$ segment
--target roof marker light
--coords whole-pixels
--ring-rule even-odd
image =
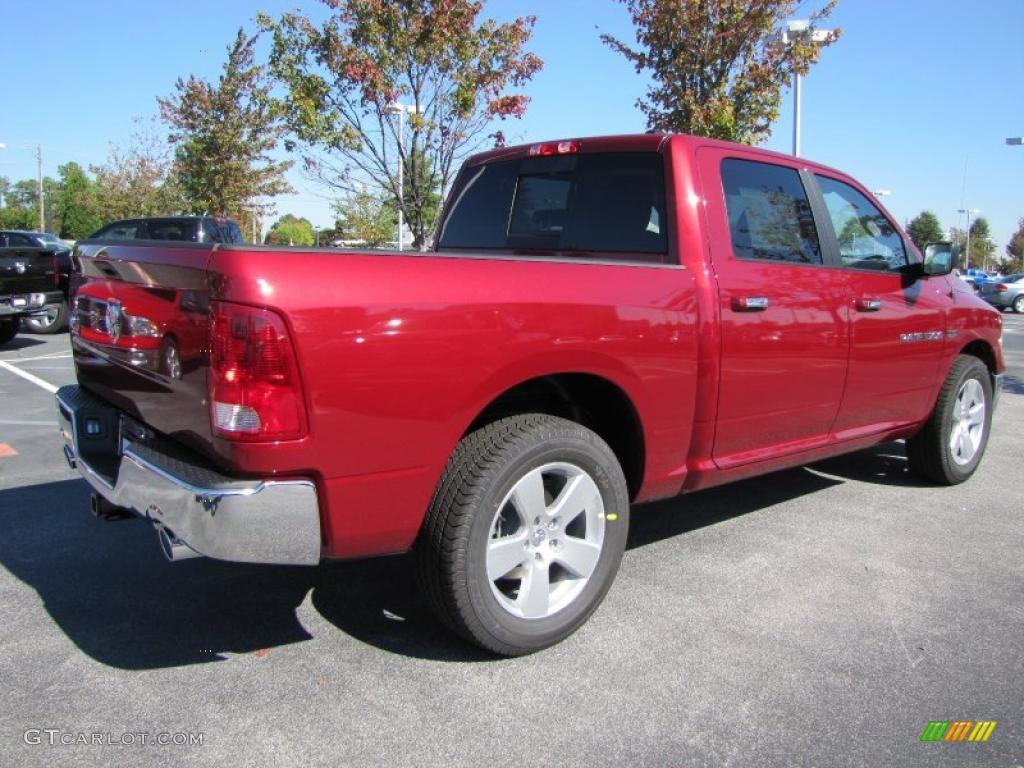
[[[578,153],[580,150],[580,141],[559,141],[532,145],[529,150],[529,155],[534,156],[547,156],[559,154],[565,154]]]

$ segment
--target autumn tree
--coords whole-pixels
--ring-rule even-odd
[[[1012,235],[1010,240],[1006,247],[1006,253],[1008,258],[1003,262],[1003,268],[1009,273],[1017,273],[1024,272],[1024,217],[1018,221],[1018,230]]]
[[[830,15],[839,0],[830,0],[809,16],[810,29],[785,42],[778,33],[783,22],[804,4],[793,0],[620,0],[627,8],[635,27],[636,48],[606,33],[601,40],[627,58],[639,72],[651,78],[646,97],[637,101],[650,129],[681,132],[753,144],[767,138],[779,113],[782,89],[795,74],[806,74],[819,57],[821,48],[838,39],[838,31],[823,43],[813,43],[810,32]]]
[[[135,130],[125,143],[112,145],[107,161],[102,165],[89,167],[95,178],[95,212],[103,223],[119,219],[141,216],[177,214],[184,209],[185,201],[180,188],[171,174],[173,160],[166,139],[151,125],[137,119]]]
[[[297,217],[291,214],[286,214],[272,225],[266,239],[266,244],[297,246],[309,246],[314,244],[315,240],[314,228],[308,219]]]
[[[945,234],[937,217],[933,212],[925,210],[909,222],[907,232],[916,246],[923,252],[927,243],[945,240]]]
[[[188,80],[178,79],[172,97],[158,99],[161,117],[170,127],[169,141],[176,146],[173,170],[193,213],[241,216],[268,210],[270,206],[257,200],[294,191],[283,177],[293,162],[274,162],[269,155],[278,145],[286,129],[274,109],[264,68],[255,63],[254,46],[258,36],[249,36],[239,28],[218,81],[215,85],[190,75]]]
[[[270,69],[285,87],[282,107],[310,175],[342,195],[357,193],[368,183],[380,189],[401,208],[418,247],[428,236],[431,201],[447,188],[460,161],[481,145],[493,120],[523,116],[530,99],[519,92],[542,66],[541,59],[525,50],[536,19],[526,15],[506,24],[479,18],[484,4],[479,0],[347,0],[321,0],[334,12],[319,24],[300,12],[287,13],[276,20],[260,14],[258,24],[273,35]],[[404,170],[404,194],[399,194],[398,167]],[[411,113],[396,114],[399,104],[412,109]],[[407,129],[400,140],[400,125]]]

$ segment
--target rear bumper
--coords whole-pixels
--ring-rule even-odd
[[[41,314],[46,311],[46,305],[59,304],[63,299],[63,294],[59,291],[53,292],[38,292],[22,294],[9,294],[0,296],[0,317],[4,316]]]
[[[319,507],[315,484],[308,480],[242,480],[225,476],[151,435],[121,412],[77,386],[65,386],[56,393],[60,427],[65,440],[65,456],[99,495],[115,506],[128,508],[157,527],[162,541],[175,547],[184,545],[190,553],[236,562],[315,565],[320,561],[321,543]]]

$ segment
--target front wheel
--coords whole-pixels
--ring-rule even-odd
[[[416,546],[418,571],[428,602],[441,621],[469,641],[495,653],[510,656],[527,654],[557,643],[578,629],[599,605],[614,580],[625,546],[630,516],[626,481],[614,453],[598,435],[574,422],[542,414],[526,414],[499,420],[464,437],[451,457],[436,490]]]
[[[919,433],[905,442],[909,467],[919,474],[939,484],[952,485],[966,481],[974,472],[982,459],[988,440],[992,414],[992,384],[987,367],[977,358],[961,354],[956,359],[941,389],[931,416]]]
[[[1024,314],[1024,293],[1016,297],[1013,303],[1013,309],[1015,313],[1020,314]]]

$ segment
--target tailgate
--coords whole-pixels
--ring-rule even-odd
[[[10,247],[12,248],[0,248],[0,296],[51,291],[56,289],[54,252],[41,248]]]
[[[152,245],[134,243],[123,245],[85,243],[76,248],[81,267],[72,284],[71,339],[79,384],[145,424],[185,444],[209,454],[211,438],[207,401],[209,283],[206,270],[212,250],[210,245],[183,243]]]

